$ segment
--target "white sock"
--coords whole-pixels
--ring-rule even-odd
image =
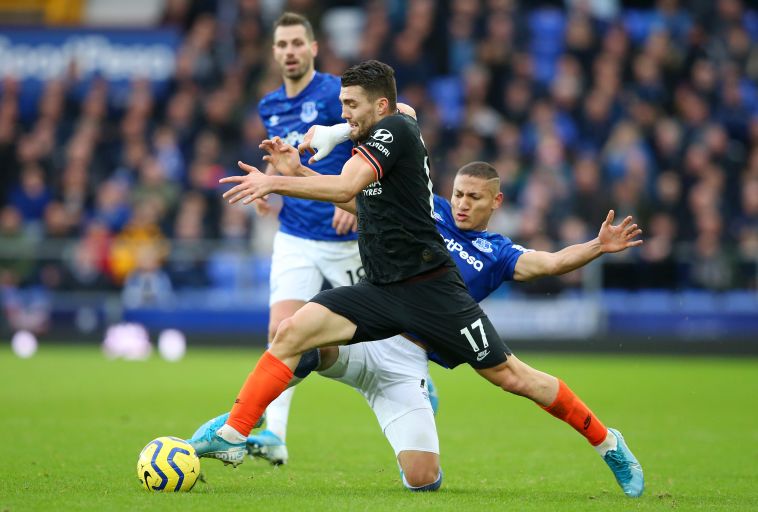
[[[617,448],[618,444],[616,436],[608,430],[605,440],[598,445],[592,447],[601,455],[599,456],[604,457],[607,452],[611,450],[615,450]]]
[[[295,389],[291,387],[282,392],[273,402],[271,402],[266,410],[266,429],[272,432],[285,443],[289,411]]]
[[[246,442],[247,437],[232,427],[225,423],[223,426],[219,428],[217,432],[216,432],[218,436],[230,443],[237,444]]]

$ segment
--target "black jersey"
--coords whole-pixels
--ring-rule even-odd
[[[374,127],[366,140],[353,149],[353,154],[358,154],[368,162],[376,173],[376,180],[357,195],[357,210],[359,231],[359,249],[367,280],[375,284],[386,284],[404,280],[446,264],[454,267],[434,220],[433,196],[426,149],[422,141],[418,124],[412,117],[402,114],[395,114],[383,119]]]

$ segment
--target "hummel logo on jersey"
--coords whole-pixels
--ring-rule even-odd
[[[481,238],[476,238],[472,243],[476,248],[483,252],[487,253],[491,253],[493,250],[491,242],[485,239]]]
[[[389,130],[385,129],[378,129],[372,134],[371,138],[384,143],[392,143],[394,139],[392,134]]]
[[[272,115],[269,119],[269,124],[270,122],[271,126],[275,126],[278,124],[279,120],[279,116],[275,115]]]
[[[483,269],[483,262],[472,255],[470,255],[467,251],[463,250],[463,246],[452,238],[450,239],[444,239],[448,250],[452,253],[457,253],[459,257],[469,264],[473,266],[473,268],[479,272]]]
[[[490,352],[489,350],[485,350],[478,353],[476,358],[478,362],[482,361]]]

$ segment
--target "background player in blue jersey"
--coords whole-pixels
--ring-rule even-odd
[[[355,233],[356,220],[353,215],[327,203],[283,196],[283,204],[279,215],[280,227],[274,239],[270,280],[270,314],[268,336],[270,342],[282,320],[291,316],[322,288],[324,278],[334,286],[351,285],[363,274]],[[341,107],[338,97],[340,89],[340,77],[318,72],[313,68],[318,49],[311,25],[306,18],[294,13],[285,13],[274,23],[273,40],[273,58],[280,69],[283,82],[281,87],[263,97],[258,106],[258,112],[270,137],[279,137],[294,145],[299,144],[310,127],[315,124],[331,125],[341,121]],[[285,441],[288,413],[294,389],[281,394],[267,409],[267,429],[258,436],[259,444],[267,446],[266,455],[273,464],[287,463],[288,456]],[[325,159],[308,164],[321,173],[337,173],[350,156],[351,144],[339,144]],[[264,198],[255,202],[256,211],[261,215],[269,212],[270,208]],[[265,172],[275,172],[269,165]]]
[[[438,228],[472,295],[479,302],[506,281],[525,281],[546,276],[561,275],[585,265],[604,253],[621,251],[643,243],[636,239],[641,232],[630,216],[613,227],[613,211],[609,213],[596,239],[552,253],[525,249],[504,236],[486,231],[491,215],[502,203],[498,175],[492,166],[483,162],[475,162],[462,167],[457,174],[450,203],[436,195],[434,199],[434,214]],[[311,369],[316,369],[324,375],[352,386],[365,396],[395,452],[406,487],[415,490],[434,490],[440,487],[439,445],[432,409],[420,383],[426,378],[427,354],[419,350],[403,336],[396,336],[381,343],[361,343],[346,346],[322,348],[305,354],[295,375],[303,379]],[[589,440],[609,466],[627,495],[638,496],[642,491],[642,473],[638,463],[626,446],[620,432],[605,428],[580,399],[561,380],[535,369],[512,356],[507,361],[509,375],[502,386],[508,391],[531,399],[549,413],[568,423]],[[285,174],[296,172],[294,166],[288,168],[282,160],[274,160]],[[633,483],[629,481],[630,468],[637,472],[638,477]],[[445,361],[431,354],[431,358],[444,365]],[[415,447],[410,450],[399,450],[398,446]]]

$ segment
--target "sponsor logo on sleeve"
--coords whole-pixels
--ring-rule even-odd
[[[524,253],[534,252],[534,250],[525,248],[523,246],[516,244],[512,244],[512,248],[521,252]]]

